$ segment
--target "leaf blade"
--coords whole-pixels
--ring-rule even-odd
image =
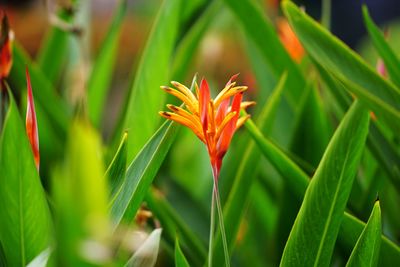
[[[116,227],[124,219],[132,219],[136,212],[158,170],[170,147],[176,134],[177,126],[173,123],[166,121],[146,144],[129,166],[126,173],[126,177],[122,186],[111,205],[110,210],[113,221]]]
[[[167,82],[169,75],[169,63],[173,50],[177,34],[179,13],[181,0],[171,0],[169,1],[164,1],[152,30],[138,68],[135,81],[131,90],[124,121],[124,129],[129,129],[128,142],[128,161],[132,160],[136,154],[156,130],[157,126],[161,122],[158,112],[161,108],[165,100],[165,94],[159,91],[159,86]]]
[[[389,74],[392,81],[399,87],[400,85],[400,62],[397,56],[393,51],[385,40],[383,35],[370,17],[367,6],[364,5],[362,9],[364,21],[365,25],[373,43],[376,49],[382,58],[385,64],[385,66]]]
[[[379,253],[381,240],[381,212],[380,208],[379,201],[376,201],[369,219],[354,248],[346,265],[347,266],[377,266],[378,261],[379,257]]]
[[[99,126],[103,111],[104,104],[111,81],[116,58],[117,50],[122,23],[127,10],[126,0],[120,0],[120,1],[106,36],[103,42],[91,72],[88,82],[88,115],[94,125]]]
[[[47,247],[50,240],[51,221],[49,208],[46,199],[34,161],[33,156],[18,110],[18,109],[10,92],[10,105],[7,113],[3,130],[0,142],[0,173],[2,174],[0,180],[0,218],[0,238],[6,257],[7,263],[12,266],[24,266]]]
[[[292,229],[284,250],[280,265],[285,266],[305,265],[310,266],[329,265],[337,235],[340,227],[341,220],[347,201],[361,154],[367,137],[369,121],[369,115],[365,109],[357,101],[349,110],[339,126],[331,140],[318,168],[306,191],[305,197]],[[307,251],[300,256],[298,252],[305,248],[307,246]],[[312,214],[319,214],[319,216],[312,216]],[[357,124],[357,127],[351,127]],[[319,197],[324,194],[323,198]]]
[[[295,5],[289,1],[285,1],[281,3],[285,14],[294,30],[305,48],[313,59],[323,66],[337,78],[342,81],[347,85],[346,89],[353,93],[357,96],[365,103],[379,116],[381,116],[392,129],[397,132],[400,130],[400,124],[391,122],[400,120],[400,90],[390,82],[383,79],[369,66],[364,63],[360,56],[359,56],[303,12]]]
[[[180,247],[179,243],[178,238],[176,238],[175,247],[175,266],[178,267],[190,267],[190,266],[187,260]]]

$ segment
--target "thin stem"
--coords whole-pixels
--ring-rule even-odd
[[[223,214],[221,206],[219,192],[218,188],[217,181],[214,181],[215,186],[214,187],[214,191],[217,207],[218,214],[219,220],[220,230],[222,238],[223,245],[224,251],[225,260],[226,264],[227,267],[230,267],[230,260],[228,248],[227,244],[226,233],[224,225],[224,221]]]
[[[214,239],[215,215],[215,196],[213,192],[212,194],[211,207],[211,212],[210,227],[209,246],[208,259],[209,263],[209,267],[213,266],[212,265],[212,259],[213,251]],[[214,185],[213,187],[213,191],[214,193]]]
[[[219,170],[218,164],[213,164],[212,162],[213,182],[213,200],[215,197],[215,199],[217,206],[220,230],[222,239],[224,252],[225,262],[227,267],[230,267],[230,261],[229,252],[227,244],[226,234],[224,224],[223,214],[220,201],[220,198],[218,186]]]
[[[325,28],[329,30],[330,29],[331,19],[331,0],[323,0],[322,3],[322,8],[321,23]]]

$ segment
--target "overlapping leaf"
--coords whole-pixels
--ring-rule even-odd
[[[381,238],[380,238],[382,230],[381,229],[381,212],[379,202],[378,200],[375,204],[370,217],[354,248],[352,253],[346,265],[347,266],[372,266],[370,267],[377,266],[380,248]]]
[[[10,105],[6,117],[0,141],[0,218],[0,240],[4,250],[8,266],[24,266],[28,263],[49,245],[52,228],[50,212],[46,199],[34,161],[32,151],[26,135],[25,130],[16,105],[10,93]]]
[[[303,12],[290,1],[284,1],[282,5],[285,14],[288,18],[291,25],[302,43],[314,60],[315,60],[336,77],[346,84],[346,88],[358,97],[364,102],[381,118],[396,132],[400,132],[400,123],[392,123],[400,121],[400,90],[391,83],[385,80],[376,73],[370,66],[366,65],[360,57]]]
[[[152,32],[149,38],[138,68],[133,86],[130,93],[129,100],[125,115],[124,124],[124,129],[129,130],[128,141],[128,161],[132,160],[141,148],[152,135],[161,121],[157,111],[161,110],[166,95],[160,92],[160,85],[167,84],[169,75],[170,63],[177,35],[180,10],[181,0],[166,0],[161,8],[156,21],[153,26]]]

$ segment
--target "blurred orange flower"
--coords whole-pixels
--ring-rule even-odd
[[[247,115],[239,118],[240,110],[254,104],[255,102],[246,101],[242,102],[242,98],[243,92],[247,90],[247,86],[236,86],[235,78],[239,75],[233,75],[222,91],[213,99],[211,99],[209,86],[206,80],[203,78],[200,84],[200,89],[195,83],[196,92],[196,96],[185,86],[177,82],[171,82],[175,89],[165,86],[160,87],[166,92],[178,98],[184,102],[186,109],[172,105],[166,105],[172,112],[163,111],[158,113],[163,117],[177,122],[191,129],[197,136],[207,147],[215,179],[218,179],[223,157],[227,151],[233,135],[236,130],[251,116]],[[231,97],[233,99],[231,104]]]
[[[305,53],[304,49],[297,37],[290,26],[287,20],[283,18],[279,18],[277,21],[277,26],[279,37],[282,43],[292,59],[299,63],[303,57]]]
[[[11,69],[12,63],[12,49],[13,35],[14,37],[12,30],[10,30],[7,16],[5,14],[2,19],[1,25],[0,44],[0,80],[2,80],[8,76]]]

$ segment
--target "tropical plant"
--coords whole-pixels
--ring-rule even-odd
[[[6,16],[2,18],[0,47],[0,266],[322,266],[395,266],[400,263],[400,221],[397,210],[400,197],[400,61],[388,38],[370,17],[367,7],[363,7],[363,17],[371,42],[379,57],[376,69],[329,31],[330,0],[324,1],[321,23],[310,17],[304,10],[287,0],[279,6],[251,0],[164,0],[131,78],[132,82],[113,129],[104,129],[104,120],[108,115],[107,99],[113,84],[114,68],[120,45],[119,40],[128,6],[126,0],[119,1],[101,47],[90,64],[85,56],[76,52],[85,33],[76,23],[79,12],[87,13],[88,3],[73,0],[67,5],[60,5],[57,15],[52,14],[52,26],[43,42],[36,58],[31,58],[14,35]],[[198,83],[197,78],[203,76],[194,59],[211,60],[198,57],[202,41],[215,26],[214,21],[240,43],[251,70],[242,68],[242,76],[234,75],[220,91],[212,91],[220,84],[216,74],[209,74]],[[224,73],[236,73],[224,60]],[[245,77],[250,73],[254,75],[255,83]],[[174,88],[165,86],[170,80]],[[219,224],[215,222],[216,210]],[[163,111],[165,104],[170,111]]]

